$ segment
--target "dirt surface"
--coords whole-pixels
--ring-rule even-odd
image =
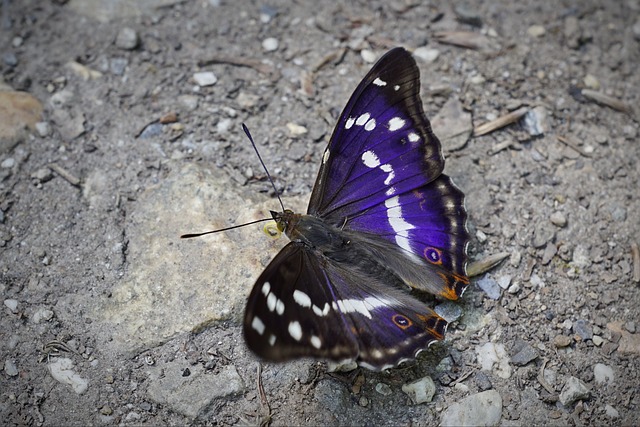
[[[484,422],[495,424],[627,425],[640,424],[640,291],[632,249],[640,240],[640,148],[635,110],[640,97],[640,2],[460,2],[432,1],[355,2],[107,1],[3,1],[0,28],[1,75],[8,89],[29,92],[45,110],[26,137],[3,137],[0,174],[0,292],[4,301],[0,323],[0,419],[11,425],[321,424],[392,425]],[[186,245],[177,237],[195,227],[228,225],[278,206],[239,124],[247,122],[285,200],[304,200],[309,196],[326,142],[347,99],[377,57],[398,44],[414,52],[422,75],[425,114],[462,126],[462,138],[443,138],[447,172],[466,194],[472,240],[469,250],[471,261],[506,252],[507,260],[477,278],[456,307],[463,315],[449,326],[446,342],[432,347],[416,364],[380,374],[358,369],[346,374],[328,373],[325,363],[309,361],[260,366],[244,346],[241,330],[242,304],[261,268],[277,251],[256,228]],[[482,136],[466,136],[471,129],[524,107],[528,117]],[[402,386],[429,377],[436,394],[420,405]],[[192,222],[196,208],[179,205],[198,198],[198,185],[212,190],[198,212],[210,222]],[[9,111],[21,108],[3,99],[3,126],[12,126]],[[231,278],[199,283],[195,274]],[[471,32],[452,45],[449,41],[457,31]],[[482,395],[490,401],[472,409]],[[177,289],[175,301],[162,299]],[[195,250],[212,251],[198,259]]]

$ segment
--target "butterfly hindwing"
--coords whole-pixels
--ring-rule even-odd
[[[244,334],[250,349],[266,360],[282,361],[297,357],[327,358],[334,360],[355,360],[360,364],[374,370],[390,368],[405,360],[411,359],[433,342],[442,339],[446,328],[446,321],[423,304],[399,290],[387,288],[387,284],[330,261],[321,266],[321,259],[313,252],[293,241],[282,250],[260,276],[249,298],[244,325]]]

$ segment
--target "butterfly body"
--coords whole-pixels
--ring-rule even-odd
[[[282,361],[298,357],[315,357],[340,361],[355,360],[361,365],[375,370],[386,369],[413,358],[433,342],[443,339],[447,322],[409,292],[413,290],[453,300],[458,298],[469,283],[465,272],[468,237],[463,194],[442,171],[444,163],[440,145],[423,113],[419,93],[419,73],[415,62],[403,48],[388,52],[363,79],[343,111],[325,153],[306,214],[297,214],[289,210],[271,213],[277,225],[291,240],[264,270],[251,292],[245,313],[244,334],[249,348],[267,360]]]

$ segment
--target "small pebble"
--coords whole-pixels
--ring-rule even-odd
[[[18,301],[15,299],[6,299],[4,300],[4,304],[13,314],[17,313]]]
[[[135,30],[127,27],[120,30],[116,38],[116,46],[121,49],[126,50],[133,50],[138,46],[139,42],[139,36]]]
[[[591,340],[593,336],[593,331],[591,325],[587,321],[583,319],[579,319],[574,323],[573,327],[573,331],[583,340]]]
[[[265,39],[264,39],[262,43],[263,50],[267,52],[272,52],[277,50],[279,46],[279,42],[276,38],[270,37]]]
[[[382,383],[378,383],[375,387],[376,392],[384,396],[388,396],[388,395],[392,394],[392,392],[391,388],[388,384]]]
[[[39,136],[43,138],[49,136],[50,132],[50,127],[48,122],[39,122],[35,124],[36,133],[37,132]]]
[[[563,227],[567,225],[567,220],[564,214],[561,212],[555,211],[557,212],[552,213],[550,217],[550,221],[555,225],[559,227]]]
[[[7,375],[11,377],[17,376],[18,374],[19,373],[14,361],[9,359],[8,358],[5,362],[4,366],[4,370]]]
[[[413,55],[417,58],[427,63],[431,63],[435,61],[440,55],[440,51],[436,49],[428,48],[430,47],[422,46],[424,47],[419,47],[414,50]]]
[[[31,179],[41,183],[46,182],[53,178],[53,174],[50,168],[46,167],[44,167],[37,170],[30,175]]]
[[[535,37],[539,37],[543,36],[546,32],[545,28],[543,26],[539,25],[531,25],[527,30],[527,32],[530,36]]]
[[[125,58],[118,57],[110,59],[110,63],[109,68],[112,74],[120,76],[121,75],[123,75],[128,65],[128,60]]]
[[[24,41],[23,37],[17,36],[12,39],[12,46],[15,48],[21,47]]]
[[[600,347],[604,343],[604,339],[601,337],[597,335],[594,335],[592,339],[592,343],[593,342],[595,346]]]
[[[306,134],[308,131],[306,127],[302,126],[292,122],[290,122],[286,124],[286,126],[289,131],[290,135],[293,137],[298,137]]]
[[[608,404],[606,405],[605,406],[605,414],[611,418],[619,418],[619,412],[612,406]]]
[[[403,385],[402,387],[402,391],[409,395],[413,403],[419,404],[431,402],[436,391],[436,387],[434,382],[428,375],[420,379]]]
[[[601,89],[600,88],[600,84],[596,77],[590,74],[588,74],[584,77],[583,81],[586,87],[590,89],[597,90]]]
[[[217,82],[217,78],[214,73],[209,71],[199,72],[193,74],[193,79],[197,85],[202,87],[211,86]]]
[[[364,49],[360,52],[363,60],[367,63],[372,63],[376,61],[377,57],[377,55],[372,50],[368,49]]]
[[[558,336],[554,337],[553,342],[556,348],[562,348],[566,347],[570,345],[572,341],[571,337],[563,335],[556,335]]]

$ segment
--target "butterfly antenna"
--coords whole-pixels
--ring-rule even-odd
[[[181,235],[180,238],[184,239],[189,238],[199,237],[204,235],[222,232],[254,224],[261,222],[270,221],[273,219],[271,218],[265,218],[261,219],[242,224],[237,225],[215,230],[198,233],[190,233]]]
[[[283,213],[285,210],[283,203],[280,197],[279,193],[267,168],[260,154],[247,126],[242,122],[242,127],[245,133],[249,139],[261,163],[272,186],[280,204]]]

